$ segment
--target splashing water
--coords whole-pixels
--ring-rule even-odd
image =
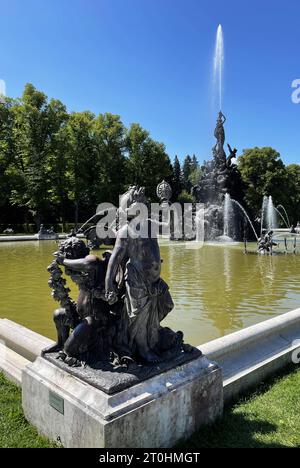
[[[215,51],[214,60],[214,86],[217,91],[219,99],[219,108],[221,111],[222,105],[222,95],[223,81],[224,59],[224,49],[223,32],[222,27],[223,26],[219,25],[217,31]]]
[[[229,237],[230,235],[229,230],[230,232],[230,227],[232,228],[231,224],[233,223],[233,208],[232,201],[230,196],[227,192],[225,195],[224,206],[224,219],[223,236],[227,236]]]
[[[241,210],[248,222],[251,227],[256,238],[258,241],[258,236],[248,214],[244,208],[239,202],[234,199],[231,199],[232,202]]]
[[[281,204],[277,206],[277,210],[280,214],[279,210],[282,210],[284,212],[285,216],[285,223],[287,227],[291,227],[291,225],[289,217],[285,208],[282,204]]]
[[[276,211],[273,202],[272,196],[269,196],[268,200],[267,211],[267,225],[269,230],[272,229],[272,230],[276,228],[277,226]]]
[[[268,199],[265,195],[263,198],[261,213],[261,224],[260,235],[262,238],[262,234],[264,227],[265,217],[268,201]]]
[[[274,206],[272,196],[266,197],[268,196],[264,196],[263,199],[261,215],[261,235],[264,228],[268,230],[273,230],[277,228],[277,214],[278,212],[281,216],[284,221],[284,219],[282,216]]]
[[[285,228],[290,228],[290,226],[287,222],[283,215],[282,214],[278,209],[279,208],[274,207],[274,208],[276,212],[281,218],[283,220],[284,224],[287,227]]]

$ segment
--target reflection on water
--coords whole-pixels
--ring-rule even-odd
[[[175,309],[164,322],[176,330],[183,329],[187,342],[197,345],[210,340],[298,307],[300,303],[300,289],[299,274],[300,257],[292,255],[265,256],[261,255],[244,255],[242,245],[221,246],[205,245],[201,250],[187,250],[183,244],[164,242],[161,246],[161,253],[163,260],[162,275],[169,285],[175,304]],[[7,317],[52,338],[56,337],[52,320],[52,313],[57,304],[52,300],[47,282],[49,277],[46,268],[52,259],[52,253],[56,248],[56,243],[51,241],[35,242],[0,243],[0,317]],[[73,288],[74,299],[77,294]]]

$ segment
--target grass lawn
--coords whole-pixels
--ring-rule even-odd
[[[0,448],[26,448],[30,447],[35,448],[52,447],[56,446],[44,438],[39,436],[34,428],[27,423],[23,414],[21,403],[21,389],[15,385],[7,381],[0,372]]]
[[[201,448],[269,448],[300,447],[300,369],[293,365],[279,376],[261,384],[256,393],[246,397],[230,408],[225,409],[223,418],[211,427],[205,427],[197,433],[188,441],[179,446],[196,449]]]
[[[300,369],[293,366],[281,375],[262,384],[255,394],[246,397],[231,407],[225,409],[224,416],[221,420],[210,427],[205,427],[197,433],[189,440],[181,444],[178,448],[198,449],[208,447],[213,448],[222,447],[245,448],[300,447]],[[21,390],[16,386],[10,383],[0,373],[0,447],[52,447],[56,446],[38,435],[35,429],[26,422],[21,408]]]

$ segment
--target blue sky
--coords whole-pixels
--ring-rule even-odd
[[[241,0],[60,0],[0,0],[1,25],[0,30],[0,79],[5,79],[7,95],[14,97],[21,95],[25,82],[30,82],[50,96],[61,99],[71,111],[91,110],[96,113],[109,112],[120,114],[124,123],[138,122],[149,131],[154,139],[164,142],[171,159],[176,153],[181,158],[188,153],[196,153],[200,161],[210,158],[217,108],[212,99],[212,65],[216,30],[219,23],[223,25],[225,44],[225,71],[223,112],[227,115],[226,132],[227,141],[241,150],[253,146],[272,146],[278,150],[286,163],[300,163],[300,104],[296,105],[291,102],[291,82],[300,77],[300,0],[253,0],[249,1]]]

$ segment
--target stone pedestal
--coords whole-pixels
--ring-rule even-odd
[[[37,428],[39,432],[52,440],[59,440],[66,447],[115,448],[132,448],[136,447],[149,448],[172,447],[180,440],[187,438],[205,424],[211,423],[222,414],[223,404],[222,371],[216,364],[203,356],[162,373],[114,394],[108,394],[62,369],[41,357],[27,366],[23,372],[22,383],[23,408],[27,419]]]

